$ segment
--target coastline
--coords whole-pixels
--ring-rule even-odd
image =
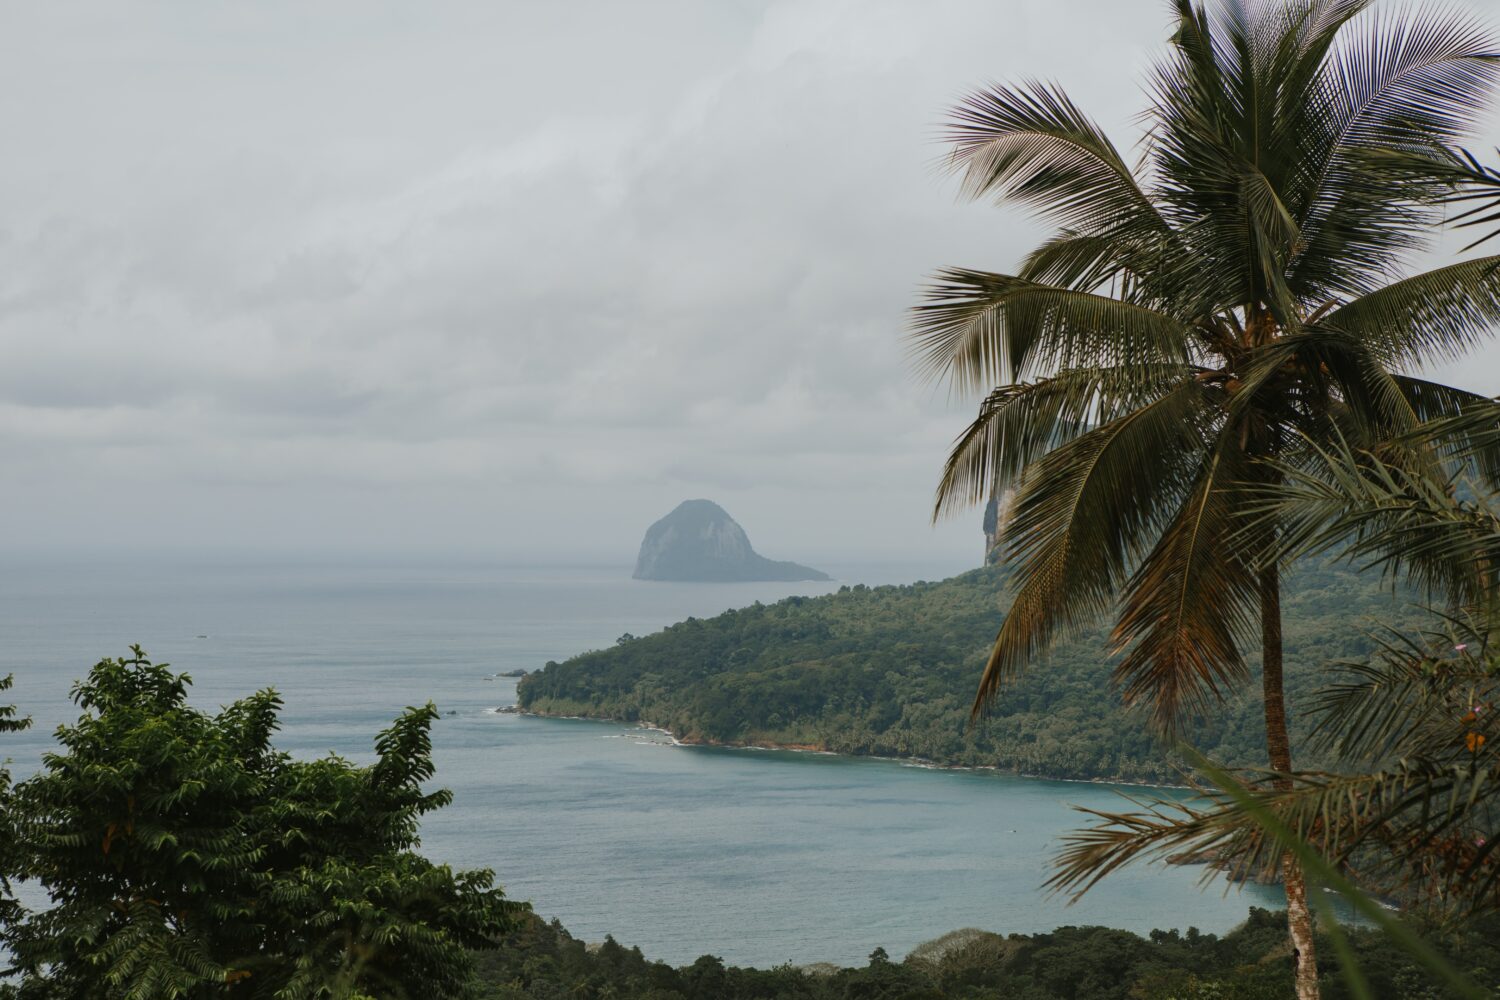
[[[1191,786],[1094,778],[1090,779],[1066,778],[1004,770],[996,766],[944,764],[917,757],[898,757],[882,755],[842,753],[811,744],[775,744],[768,741],[729,743],[706,740],[685,740],[668,728],[646,720],[631,721],[616,718],[592,716],[566,716],[523,710],[518,704],[492,709],[496,713],[528,716],[533,718],[621,725],[666,736],[671,746],[742,750],[783,751],[840,757],[852,760],[882,761],[933,770],[978,772],[983,771],[1030,780],[1180,791],[1194,791]],[[1253,883],[1263,885],[1280,885],[1280,879],[1236,874],[1219,858],[1209,855],[1178,854],[1164,859],[1164,863],[1173,866],[1200,866],[1213,869],[1230,885]],[[1399,901],[1380,895],[1371,896],[1376,904],[1389,911],[1400,912]]]
[[[679,747],[755,751],[782,751],[840,757],[852,760],[880,761],[939,771],[985,772],[1036,781],[1113,786],[1124,788],[1158,789],[1164,791],[1194,791],[1191,786],[1094,778],[1090,779],[1068,778],[1006,770],[995,766],[946,764],[921,758],[839,752],[810,744],[777,744],[766,741],[732,743],[698,739],[684,739],[667,727],[645,720],[634,721],[599,716],[561,715],[525,710],[516,704],[489,709],[493,713],[562,721],[576,721],[623,726],[631,729],[661,734],[667,738],[664,744]],[[1252,883],[1267,885],[1279,885],[1279,879],[1266,880],[1262,877],[1237,875],[1218,858],[1206,855],[1179,854],[1162,860],[1169,866],[1210,868],[1229,885]],[[1400,912],[1399,901],[1376,894],[1373,901],[1387,910]]]
[[[973,772],[988,772],[1033,780],[1179,791],[1192,791],[1189,785],[1127,780],[1122,778],[1072,778],[1004,769],[995,765],[971,765],[946,763],[916,756],[899,756],[853,753],[830,750],[819,744],[781,744],[763,740],[728,742],[697,738],[684,738],[667,727],[648,720],[629,720],[606,716],[560,715],[523,709],[517,703],[492,709],[499,714],[511,714],[536,718],[618,724],[666,735],[674,746],[743,750],[782,751],[833,756],[856,760],[884,761],[930,770]]]

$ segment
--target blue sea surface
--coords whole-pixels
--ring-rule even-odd
[[[1084,820],[1068,807],[1122,808],[1119,789],[820,754],[674,746],[664,735],[619,724],[520,717],[494,711],[515,701],[515,681],[493,675],[609,645],[622,633],[645,634],[688,616],[706,617],[730,607],[837,589],[838,583],[681,585],[631,581],[626,568],[278,565],[270,562],[152,566],[83,562],[11,566],[0,587],[0,674],[16,673],[12,699],[37,721],[33,730],[0,741],[18,777],[33,769],[57,724],[76,715],[66,692],[93,662],[135,643],[193,677],[193,701],[209,710],[258,688],[275,687],[286,701],[278,745],[299,754],[337,753],[368,762],[374,734],[405,706],[435,701],[444,715],[433,731],[439,783],[455,792],[453,805],[426,818],[423,852],[459,867],[491,867],[511,898],[525,899],[587,941],[614,938],[676,965],[708,952],[742,966],[820,962],[859,964],[878,945],[894,956],[961,926],[1030,934],[1067,924],[1225,931],[1244,919],[1248,906],[1277,906],[1275,888],[1200,886],[1200,868],[1155,866],[1121,871],[1072,907],[1040,889],[1060,835]],[[845,571],[848,582],[893,582],[916,577],[890,568]]]

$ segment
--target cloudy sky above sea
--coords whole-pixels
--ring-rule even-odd
[[[727,507],[765,555],[811,562],[912,561],[956,568],[979,560],[979,514],[930,526],[931,491],[947,447],[973,406],[915,378],[905,357],[904,316],[924,275],[944,264],[1009,269],[1038,234],[1023,216],[958,200],[956,184],[937,170],[936,123],[960,94],[989,80],[1056,79],[1125,146],[1134,141],[1142,72],[1165,38],[1166,5],[1155,0],[849,0],[601,2],[5,3],[0,41],[0,381],[0,456],[7,486],[0,548],[238,549],[630,560],[646,526],[686,497],[709,497]],[[1500,349],[1441,373],[1467,388],[1500,393]]]

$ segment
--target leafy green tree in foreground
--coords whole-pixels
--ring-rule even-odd
[[[16,859],[16,838],[9,807],[10,787],[10,775],[4,764],[5,758],[0,754],[0,930],[15,919],[19,909],[11,896],[9,879],[15,871]],[[26,718],[17,718],[15,707],[11,705],[0,705],[0,735],[27,729],[31,721]],[[13,676],[0,677],[0,693],[9,690],[13,681]]]
[[[955,268],[941,271],[915,315],[916,344],[927,370],[972,393],[995,387],[952,452],[938,491],[938,511],[984,499],[996,486],[1018,488],[1006,554],[1015,567],[1014,597],[984,672],[975,709],[1058,635],[1119,607],[1114,639],[1124,656],[1115,671],[1128,701],[1148,704],[1164,730],[1248,678],[1244,648],[1259,645],[1269,763],[1283,787],[1292,768],[1284,701],[1278,525],[1248,515],[1252,498],[1335,434],[1361,445],[1388,439],[1434,417],[1495,406],[1485,398],[1403,374],[1429,361],[1461,356],[1500,319],[1500,257],[1474,259],[1407,277],[1406,268],[1438,226],[1461,159],[1452,149],[1470,133],[1500,71],[1491,37],[1472,21],[1424,9],[1375,13],[1371,0],[1177,0],[1170,50],[1150,78],[1144,155],[1137,171],[1059,89],[1043,84],[988,88],[964,100],[951,118],[952,159],[970,194],[1026,203],[1057,229],[1012,275]],[[1317,996],[1311,919],[1301,870],[1289,855],[1281,859],[1300,998]],[[1415,447],[1400,457],[1410,473],[1446,480],[1441,453]],[[1500,480],[1500,452],[1474,447],[1487,487]]]
[[[16,834],[14,872],[46,890],[51,904],[6,928],[3,942],[13,953],[19,997],[161,998],[219,996],[285,999],[464,996],[471,988],[472,949],[488,948],[525,907],[505,900],[488,871],[456,872],[414,854],[420,816],[449,802],[451,793],[421,788],[433,775],[429,729],[437,713],[431,705],[407,710],[376,740],[377,761],[363,768],[336,757],[296,761],[270,745],[281,703],[273,691],[262,691],[209,716],[186,703],[189,678],[152,662],[136,647],[131,658],[103,660],[72,691],[83,717],[56,732],[60,750],[45,756],[41,772],[15,786],[9,805]]]

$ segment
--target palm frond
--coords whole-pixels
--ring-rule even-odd
[[[1491,491],[1500,490],[1500,401],[1461,389],[1408,376],[1392,376],[1421,423],[1396,439],[1396,444],[1429,448],[1479,480],[1482,487]]]
[[[1287,264],[1302,239],[1299,225],[1270,178],[1256,165],[1242,162],[1240,182],[1242,210],[1256,255],[1259,293],[1282,328],[1295,328],[1299,320],[1296,295],[1286,279]]]
[[[1058,369],[1095,365],[1108,367],[1189,363],[1192,333],[1182,322],[1155,309],[1111,297],[1047,285],[1012,276],[955,268],[941,270],[913,314],[913,351],[919,373],[929,378],[946,376],[958,389],[973,392],[989,386],[1016,381],[1028,373],[1046,374]]]
[[[1308,446],[1305,464],[1278,463],[1279,483],[1252,494],[1244,511],[1255,522],[1280,526],[1277,557],[1287,561],[1339,548],[1354,560],[1463,606],[1478,601],[1493,590],[1500,561],[1500,523],[1482,502],[1458,499],[1452,481],[1433,477],[1425,464],[1411,465],[1402,451],[1384,453],[1356,448],[1337,436],[1327,447]]]
[[[1015,486],[1025,468],[1051,450],[1158,397],[1190,378],[1193,370],[1179,365],[1153,365],[1136,367],[1067,369],[1043,380],[1000,387],[983,400],[976,419],[955,442],[937,488],[933,519],[983,501],[996,489]]]
[[[1168,58],[1156,68],[1148,83],[1151,99],[1148,155],[1156,182],[1153,189],[1163,217],[1201,262],[1192,282],[1195,297],[1211,311],[1227,305],[1257,299],[1260,254],[1246,213],[1244,145],[1238,141],[1237,130],[1246,121],[1245,90],[1248,53],[1252,45],[1243,18],[1234,17],[1228,7],[1217,8],[1215,19],[1185,0],[1177,0],[1178,26]],[[1213,260],[1214,267],[1202,267],[1204,260]]]
[[[1453,724],[1474,706],[1486,700],[1495,683],[1487,663],[1489,628],[1468,613],[1436,613],[1436,624],[1448,626],[1445,631],[1424,630],[1415,634],[1388,627],[1375,635],[1376,650],[1368,660],[1337,663],[1336,681],[1320,691],[1310,711],[1315,724],[1310,743],[1351,763],[1381,763],[1427,755],[1433,747],[1455,745]]]
[[[1443,461],[1440,449],[1414,443],[1421,427],[1431,419],[1426,414],[1439,403],[1439,392],[1390,371],[1363,343],[1354,343],[1340,356],[1325,355],[1322,363],[1340,397],[1341,405],[1330,407],[1326,425],[1315,439],[1334,442],[1342,448],[1352,441],[1380,456],[1386,465],[1399,469],[1407,477],[1446,485],[1452,480],[1453,466]]]
[[[1447,147],[1473,131],[1500,72],[1493,36],[1479,20],[1455,13],[1415,9],[1356,19],[1335,45],[1306,103],[1313,117],[1303,130],[1315,139],[1304,147],[1296,203],[1305,238],[1289,281],[1308,297],[1368,291],[1409,253],[1423,245],[1440,214],[1453,158]],[[1401,170],[1392,170],[1391,152],[1398,151]]]
[[[1309,133],[1316,134],[1317,126],[1327,109],[1317,97],[1329,55],[1347,25],[1372,6],[1373,0],[1308,0],[1283,4],[1265,23],[1275,32],[1267,48],[1263,76],[1280,83],[1270,96],[1274,102],[1273,129],[1270,146],[1277,149],[1300,146],[1308,141]]]
[[[985,667],[975,699],[974,712],[980,715],[1004,682],[1035,654],[1045,649],[1060,630],[1078,626],[1107,612],[1134,559],[1145,549],[1162,512],[1173,509],[1187,485],[1205,442],[1201,422],[1207,417],[1201,387],[1190,381],[1153,401],[1055,449],[1031,466],[1022,482],[1014,508],[1007,559],[1015,565],[1015,594]]]
[[[1093,233],[1128,228],[1138,233],[1167,234],[1167,228],[1121,156],[1101,130],[1080,111],[1060,89],[1037,81],[1014,87],[990,86],[965,98],[950,114],[947,138],[951,144],[950,166],[963,175],[965,193],[971,196],[1023,202],[1060,226]]]
[[[1230,427],[1204,459],[1187,500],[1167,526],[1156,545],[1125,586],[1121,613],[1112,635],[1114,646],[1127,652],[1114,673],[1128,703],[1149,703],[1154,721],[1161,730],[1171,731],[1184,709],[1201,708],[1222,695],[1222,688],[1243,680],[1247,672],[1238,644],[1257,618],[1258,587],[1254,569],[1254,546],[1243,537],[1241,482],[1251,475],[1244,453],[1230,443],[1238,431]]]
[[[1395,438],[1392,443],[1406,447],[1431,447],[1457,460],[1474,451],[1484,451],[1500,446],[1500,425],[1496,419],[1496,408],[1500,406],[1500,400],[1475,396],[1472,405],[1465,406],[1457,413],[1433,416],[1408,432]],[[1480,405],[1481,398],[1489,405]]]
[[[1449,221],[1461,228],[1471,228],[1479,226],[1493,227],[1500,222],[1500,171],[1482,163],[1468,150],[1460,150],[1455,158],[1451,181],[1454,191],[1447,199],[1447,203],[1468,206]],[[1500,228],[1494,228],[1465,247],[1461,252],[1466,252],[1500,235]]]
[[[1150,281],[1151,271],[1163,258],[1159,245],[1143,245],[1125,235],[1082,233],[1072,230],[1063,230],[1027,255],[1018,272],[1018,277],[1043,284],[1083,291],[1095,291],[1117,283],[1123,287],[1120,298],[1150,304],[1150,297],[1139,295],[1139,290]]]
[[[1337,868],[1359,864],[1361,881],[1468,911],[1500,909],[1500,858],[1492,838],[1500,813],[1500,684],[1486,622],[1452,618],[1450,630],[1409,635],[1391,631],[1371,662],[1344,664],[1346,682],[1326,689],[1316,709],[1321,741],[1351,763],[1371,766],[1351,773],[1307,772],[1285,775],[1259,771],[1243,771],[1243,794],[1227,794],[1224,788],[1202,788],[1193,800],[1133,800],[1133,812],[1087,811],[1103,822],[1070,836],[1049,886],[1078,895],[1126,863],[1179,856],[1211,860],[1238,878],[1276,872],[1293,840],[1310,846]],[[1270,825],[1255,820],[1259,811],[1275,819]]]
[[[1329,858],[1326,836],[1320,844],[1316,823],[1347,818],[1341,810],[1358,809],[1367,798],[1364,789],[1341,786],[1338,776],[1302,775],[1306,791],[1273,775],[1251,776],[1244,782],[1189,748],[1182,748],[1189,761],[1208,778],[1207,803],[1187,805],[1160,799],[1145,803],[1142,811],[1126,814],[1094,813],[1106,822],[1079,835],[1055,865],[1058,870],[1050,884],[1057,890],[1076,889],[1074,900],[1098,880],[1093,871],[1108,865],[1108,871],[1141,857],[1165,857],[1162,848],[1187,847],[1179,856],[1191,861],[1206,860],[1242,875],[1256,868],[1224,861],[1256,847],[1265,859],[1261,872],[1293,865],[1317,885],[1336,892],[1393,945],[1407,953],[1456,996],[1483,1000],[1491,994],[1457,969],[1408,928],[1370,899],[1368,893],[1352,881],[1343,858]],[[1448,884],[1460,890],[1444,899],[1441,889],[1435,894],[1441,903],[1455,900],[1472,910],[1496,908],[1492,887],[1485,895],[1452,874],[1461,870],[1452,859],[1466,853],[1473,859],[1463,867],[1472,873],[1493,849],[1483,836],[1476,837],[1471,847],[1452,835],[1421,859],[1405,865],[1391,885],[1430,875],[1432,859],[1447,869]],[[1353,966],[1354,955],[1338,929],[1333,909],[1317,892],[1311,897],[1344,964]],[[1345,825],[1357,840],[1377,840],[1367,835],[1381,824],[1356,821]],[[1362,976],[1343,969],[1353,995],[1371,996]],[[1393,814],[1411,819],[1411,811],[1397,807]],[[1385,837],[1381,847],[1389,849],[1399,837]],[[1416,804],[1425,811],[1427,797],[1417,794]],[[1310,831],[1305,821],[1310,813],[1316,818]],[[1198,839],[1180,836],[1191,831],[1203,835]],[[1276,809],[1297,797],[1291,809]],[[1421,788],[1425,776],[1418,776],[1412,783]]]
[[[1483,122],[1483,100],[1493,89],[1500,66],[1496,40],[1488,25],[1472,14],[1413,7],[1356,21],[1334,47],[1324,79],[1333,116],[1333,153],[1345,148],[1430,148],[1436,144],[1455,142],[1472,133]]]
[[[1407,368],[1434,359],[1457,359],[1477,346],[1500,322],[1500,256],[1489,256],[1446,266],[1399,281],[1339,306],[1321,319],[1318,326],[1348,334],[1370,348],[1385,364]]]
[[[1360,869],[1361,880],[1393,892],[1413,889],[1476,911],[1500,909],[1496,885],[1500,861],[1487,847],[1500,775],[1486,753],[1483,767],[1432,760],[1409,760],[1375,773],[1345,775],[1306,771],[1293,775],[1290,788],[1278,788],[1274,782],[1284,777],[1263,772],[1247,772],[1248,804],[1214,790],[1202,790],[1202,799],[1136,801],[1134,811],[1081,810],[1101,822],[1065,836],[1048,888],[1081,896],[1107,875],[1131,863],[1184,857],[1214,862],[1209,877],[1221,870],[1234,880],[1275,875],[1279,871],[1292,837],[1307,844],[1336,866],[1347,869],[1356,850],[1369,844],[1382,849],[1367,853],[1377,861]],[[1258,811],[1274,817],[1285,832],[1275,836],[1254,820]]]

